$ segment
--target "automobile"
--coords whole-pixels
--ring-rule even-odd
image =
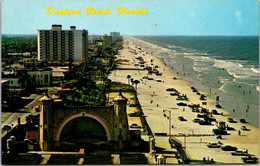
[[[222,108],[222,106],[218,104],[214,105],[218,108]]]
[[[198,104],[194,104],[192,103],[187,106],[194,108],[195,106],[197,108],[201,106]]]
[[[187,106],[187,104],[182,102],[176,104],[179,106]]]
[[[166,91],[174,91],[174,88],[167,88]]]
[[[218,129],[213,129],[212,132],[216,135],[227,135],[227,131],[226,130],[217,128]]]
[[[258,158],[254,156],[250,155],[249,155],[245,157],[241,157],[242,161],[245,163],[258,163]]]
[[[157,82],[162,82],[162,80],[157,80]]]
[[[134,123],[130,125],[130,128],[141,128],[141,126],[140,126],[135,123]]]
[[[207,114],[197,114],[197,117],[203,118],[201,117],[207,117]]]
[[[228,122],[233,123],[237,123],[237,121],[236,121],[232,118],[228,118]]]
[[[10,130],[11,128],[11,126],[9,125],[4,125],[2,128],[2,130]]]
[[[136,105],[134,104],[129,104],[129,107],[136,107]]]
[[[209,121],[203,121],[203,120],[198,123],[201,125],[211,125],[211,122]]]
[[[240,122],[243,123],[247,123],[245,119],[240,119]]]
[[[211,112],[212,114],[216,115],[220,114],[216,111],[218,110],[213,109]]]
[[[217,143],[209,143],[207,146],[210,148],[219,148],[223,145],[221,145]]]
[[[154,78],[148,78],[148,80],[154,80]]]
[[[204,117],[204,120],[212,122],[212,121],[215,122],[217,120],[214,118],[208,117]]]
[[[139,66],[139,64],[134,64],[134,66]]]
[[[224,151],[236,151],[237,149],[237,147],[228,145],[224,145],[226,146],[222,146],[221,149]]]
[[[143,63],[141,66],[140,64],[140,67],[144,67]]]
[[[241,130],[248,131],[246,130],[250,130],[245,126],[241,126]]]
[[[175,93],[170,93],[171,96],[178,96],[180,94],[177,92],[173,92]]]
[[[180,116],[177,118],[181,121],[186,121],[186,119],[185,119],[181,116]]]
[[[185,96],[179,96],[175,99],[178,100],[187,100],[189,99]]]
[[[196,118],[194,119],[193,120],[194,123],[198,123],[203,120]]]
[[[248,155],[248,151],[246,150],[238,150],[234,152],[231,152],[232,155],[243,156],[247,156]]]

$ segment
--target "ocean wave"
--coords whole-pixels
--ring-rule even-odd
[[[242,65],[242,64],[232,61],[234,62],[223,60],[216,60],[215,58],[214,62],[216,63],[212,66],[214,66],[220,69],[226,69],[227,72],[234,77],[237,78],[241,79],[246,78],[256,78],[259,76],[254,72],[251,71],[253,70],[249,68]]]
[[[256,68],[252,68],[254,67],[250,68],[252,71],[259,74],[259,67],[258,69]]]

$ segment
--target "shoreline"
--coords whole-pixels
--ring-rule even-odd
[[[219,105],[223,106],[221,110],[227,115],[239,121],[241,119],[246,119],[247,123],[255,127],[258,127],[259,129],[259,119],[257,119],[257,122],[253,121],[254,122],[250,121],[255,119],[250,119],[251,117],[249,116],[249,120],[247,119],[248,117],[243,117],[244,113],[240,111],[236,110],[243,107],[241,104],[240,106],[235,105],[231,108],[230,104],[226,102],[227,96],[232,98],[233,101],[240,102],[238,101],[244,102],[239,98],[234,98],[234,96],[221,92],[220,94],[216,95],[216,93],[219,89],[217,88],[213,89],[215,88],[206,87],[208,86],[202,84],[202,85],[197,82],[192,78],[186,75],[176,76],[176,72],[173,72],[175,71],[170,69],[173,67],[167,65],[164,61],[163,57],[161,56],[153,55],[153,51],[151,54],[151,55],[161,60],[161,61],[164,65],[168,67],[169,71],[176,77],[183,80],[184,81],[186,81],[190,83],[190,86],[194,86],[195,87],[201,92],[207,96],[211,101],[211,103],[213,106],[215,102],[214,98],[219,95],[221,99],[220,103],[222,103]],[[137,42],[136,44],[141,47],[143,42],[146,48],[149,44],[154,45],[154,43],[150,43],[146,41],[130,36],[131,37],[126,37],[129,39],[134,41],[134,42],[138,41]],[[157,47],[159,47],[167,52],[167,49],[163,47],[159,46]],[[145,48],[143,49],[148,53],[152,51],[149,51]],[[206,90],[207,88],[212,89],[209,91]],[[235,108],[236,112],[232,112]],[[253,107],[255,107],[254,103],[253,105],[252,103]],[[244,109],[246,110],[246,106],[243,106],[245,107]],[[251,114],[251,116],[255,116],[253,115]],[[210,92],[211,90],[213,91],[211,92]],[[222,84],[221,87],[223,86]],[[249,113],[250,114],[251,110]],[[141,46],[140,44],[141,42]]]
[[[227,115],[229,115],[229,111],[222,109],[216,109],[214,103],[216,102],[208,96],[206,100],[207,104],[206,106],[202,105],[202,101],[199,100],[199,96],[192,92],[190,87],[192,82],[183,80],[179,77],[175,80],[172,78],[177,76],[171,72],[169,67],[163,63],[161,59],[153,55],[144,53],[146,52],[143,48],[137,49],[141,46],[136,46],[132,40],[127,38],[128,39],[124,39],[124,49],[120,51],[119,59],[126,59],[130,61],[122,63],[118,66],[126,67],[128,64],[128,67],[139,69],[140,67],[133,65],[139,62],[135,57],[143,57],[147,65],[150,61],[150,59],[153,59],[153,64],[159,66],[158,70],[163,73],[162,76],[147,75],[147,71],[133,70],[118,70],[110,75],[112,81],[117,81],[127,83],[126,75],[130,75],[135,79],[140,80],[140,83],[137,88],[138,98],[147,121],[153,133],[160,132],[164,132],[168,133],[169,129],[169,121],[162,115],[164,114],[162,110],[172,110],[172,123],[174,127],[171,134],[185,133],[186,134],[212,134],[212,129],[217,127],[214,125],[209,126],[205,125],[201,125],[191,122],[196,117],[196,113],[192,112],[190,108],[188,107],[177,106],[177,103],[182,101],[175,100],[175,96],[170,96],[166,89],[172,87],[176,89],[182,94],[186,94],[189,99],[190,100],[185,103],[190,104],[192,103],[201,105],[210,110],[215,109],[219,112],[223,112],[224,116],[218,115],[213,116],[218,120],[227,121]],[[242,163],[241,156],[233,156],[228,152],[217,149],[208,148],[206,145],[210,142],[216,142],[218,141],[215,136],[211,136],[207,137],[188,137],[185,143],[187,147],[186,150],[194,160],[202,160],[203,157],[208,157],[213,158],[218,163]],[[230,145],[238,147],[238,150],[248,149],[249,153],[258,156],[259,152],[259,149],[254,147],[259,147],[259,128],[250,124],[243,124],[238,121],[237,123],[227,124],[235,129],[235,131],[228,131],[231,135],[225,135],[221,141],[225,145]],[[242,136],[237,135],[238,131],[242,125],[246,125],[252,131],[242,131]],[[183,122],[177,119],[179,116],[183,116],[187,121]],[[183,144],[184,144],[184,137],[175,137]],[[152,80],[142,79],[145,75],[154,79]],[[137,54],[129,51],[131,50],[136,50]],[[198,91],[206,95],[210,94],[200,91]],[[154,80],[162,80],[162,82],[158,82]]]

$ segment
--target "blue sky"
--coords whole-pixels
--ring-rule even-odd
[[[50,29],[52,24],[62,24],[63,29],[69,29],[70,25],[74,25],[79,29],[87,29],[90,34],[104,34],[113,31],[118,31],[122,34],[135,35],[259,35],[259,8],[257,0],[2,0],[2,34],[36,34],[38,29]],[[46,7],[51,6],[57,9],[72,9],[70,10],[81,9],[81,15],[66,15],[60,16],[52,14],[47,16],[46,11]],[[117,16],[116,7],[123,6],[131,9],[142,8],[147,9],[148,14],[144,15],[123,15]],[[105,9],[110,6],[111,15],[85,15],[85,7],[93,6],[96,9]]]

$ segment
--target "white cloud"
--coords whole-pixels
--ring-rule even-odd
[[[236,10],[235,14],[237,21],[238,25],[241,26],[242,26],[242,12],[240,10]]]

